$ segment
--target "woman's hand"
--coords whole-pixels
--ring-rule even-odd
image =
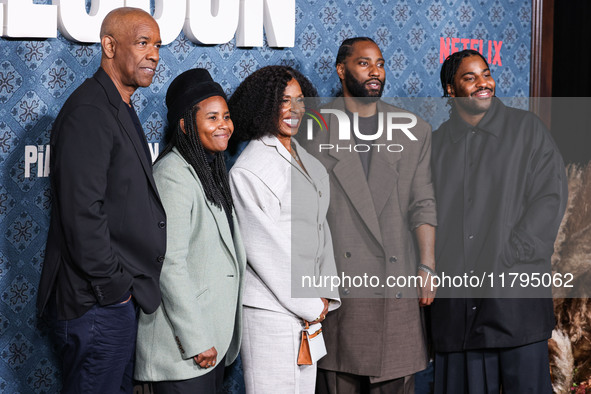
[[[196,363],[202,368],[206,369],[210,367],[215,366],[217,361],[217,350],[213,347],[205,351],[194,357],[193,358]]]
[[[327,313],[328,313],[329,304],[329,300],[325,298],[321,298],[324,304],[324,306],[323,310],[321,314],[316,320],[309,322],[310,325],[322,322],[325,318]]]

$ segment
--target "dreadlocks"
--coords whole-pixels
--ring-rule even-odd
[[[162,158],[176,146],[182,156],[194,169],[201,183],[205,193],[206,199],[219,208],[223,208],[227,215],[231,217],[233,202],[230,190],[224,158],[223,152],[218,152],[213,154],[214,158],[210,165],[196,128],[196,115],[200,108],[197,103],[197,105],[183,113],[182,118],[184,119],[185,131],[184,133],[180,126],[180,121],[177,123],[170,140],[163,152],[159,155],[158,160]]]
[[[448,84],[453,86],[454,82],[455,75],[463,59],[467,57],[474,56],[480,56],[488,68],[488,63],[484,57],[479,52],[474,50],[466,49],[452,54],[447,57],[442,66],[440,73],[440,77],[441,83],[443,90],[443,97],[449,97],[449,94],[447,90]]]
[[[354,44],[358,42],[371,42],[377,45],[373,39],[366,37],[361,36],[359,37],[354,37],[346,39],[342,42],[338,50],[337,57],[336,56],[335,66],[344,62],[352,53]]]

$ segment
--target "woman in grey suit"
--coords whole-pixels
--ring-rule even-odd
[[[330,231],[325,219],[329,200],[329,181],[326,169],[290,137],[296,134],[305,112],[303,100],[305,96],[316,96],[316,91],[303,75],[289,67],[279,66],[267,66],[253,73],[239,86],[229,102],[239,139],[250,141],[231,169],[230,182],[240,229],[243,236],[248,261],[245,276],[242,358],[247,393],[314,393],[317,364],[298,366],[297,361],[302,329],[306,322],[317,323],[322,321],[327,313],[340,305],[337,289],[301,285],[304,278],[329,277],[336,274]]]
[[[166,100],[171,140],[154,165],[154,176],[167,216],[167,248],[160,281],[162,296],[161,306],[152,314],[141,314],[138,331],[135,376],[137,380],[153,382],[153,392],[157,394],[193,392],[216,394],[222,383],[224,367],[233,362],[239,351],[241,339],[241,300],[245,255],[233,210],[233,205],[223,155],[234,129],[223,90],[204,69],[193,69],[183,73],[174,80],[167,91]]]

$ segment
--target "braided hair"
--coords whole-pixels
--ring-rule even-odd
[[[377,45],[374,40],[368,37],[361,36],[357,37],[354,37],[346,39],[342,42],[338,50],[337,57],[336,56],[335,66],[344,62],[352,53],[354,44],[358,42],[370,42]]]
[[[443,90],[443,97],[450,97],[447,91],[447,85],[453,85],[455,76],[464,58],[472,56],[480,56],[488,68],[489,64],[480,52],[470,49],[466,49],[452,54],[447,57],[442,66],[440,73],[440,77],[441,83]]]
[[[181,155],[194,169],[201,183],[205,193],[206,199],[216,206],[223,209],[229,216],[232,212],[233,202],[226,169],[223,152],[217,152],[213,154],[214,158],[210,165],[206,153],[199,136],[196,125],[196,115],[200,108],[198,103],[194,107],[184,112],[182,116],[184,120],[185,132],[180,127],[180,118],[174,128],[169,128],[169,133],[171,132],[170,140],[165,148],[159,156],[157,162],[167,154],[176,146]]]

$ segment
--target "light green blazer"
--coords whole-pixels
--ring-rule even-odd
[[[135,378],[142,381],[183,380],[203,375],[213,369],[202,369],[191,358],[215,345],[218,362],[226,355],[226,366],[235,360],[240,348],[241,340],[242,283],[246,259],[237,223],[234,215],[234,238],[231,233],[225,212],[206,200],[204,191],[195,171],[175,148],[154,166],[154,177],[167,217],[167,249],[160,279],[162,302],[154,314],[140,314],[136,350]]]

